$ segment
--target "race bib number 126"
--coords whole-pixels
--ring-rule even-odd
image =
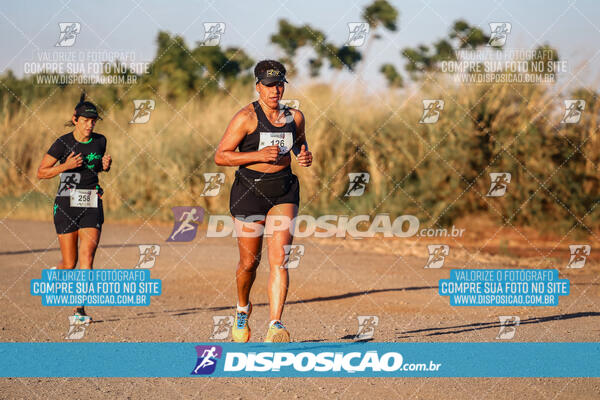
[[[279,154],[284,154],[290,151],[292,147],[293,143],[293,138],[292,132],[260,132],[260,138],[258,150],[260,150],[266,147],[275,145],[279,145]]]

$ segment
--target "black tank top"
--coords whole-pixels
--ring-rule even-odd
[[[286,123],[282,126],[278,127],[273,125],[266,116],[258,101],[252,102],[258,121],[257,126],[255,130],[244,137],[237,147],[240,152],[249,152],[256,151],[267,145],[280,144],[280,154],[288,153],[296,143],[297,139],[296,134],[296,124],[293,115],[288,107],[284,107],[283,111]],[[291,140],[286,138],[287,135],[291,135]],[[275,133],[273,136],[266,133]],[[260,147],[261,143],[264,146]]]

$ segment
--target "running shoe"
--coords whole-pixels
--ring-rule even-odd
[[[251,330],[248,323],[248,320],[252,311],[252,305],[253,304],[249,303],[249,309],[247,313],[242,311],[241,312],[236,310],[236,314],[234,320],[234,325],[232,329],[232,338],[234,342],[239,342],[244,343],[249,341],[251,333]]]
[[[91,322],[92,320],[91,316],[87,315],[83,307],[80,307],[76,309],[74,313],[74,318],[75,316],[76,320],[82,322],[82,323]]]
[[[265,341],[266,342],[275,342],[277,343],[290,342],[290,335],[283,324],[279,321],[276,321],[269,327]]]

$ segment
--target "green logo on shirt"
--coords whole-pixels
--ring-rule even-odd
[[[86,156],[86,160],[90,163],[97,159],[100,159],[101,157],[102,156],[95,153],[91,153]]]
[[[55,215],[57,210],[58,206],[57,204],[54,204],[53,211],[53,215]]]
[[[93,164],[91,164],[94,160],[101,159],[102,156],[93,152],[85,156],[85,158],[89,164],[86,165],[87,168],[91,170],[95,169]]]

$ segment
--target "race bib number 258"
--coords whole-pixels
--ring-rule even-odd
[[[70,207],[89,207],[96,208],[98,205],[98,201],[97,190],[72,189],[70,192]]]

